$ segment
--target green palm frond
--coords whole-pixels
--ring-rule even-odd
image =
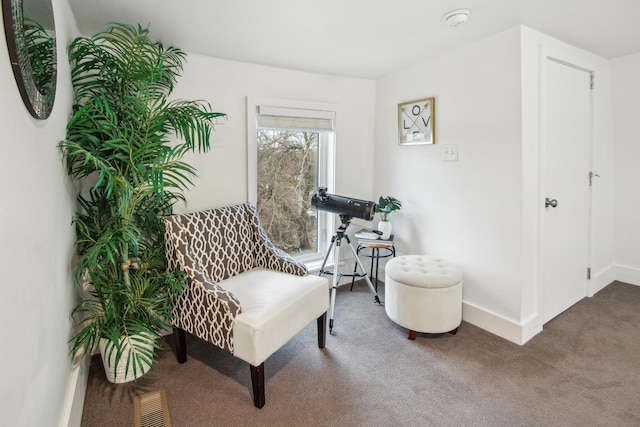
[[[154,339],[172,316],[173,299],[187,284],[183,275],[166,271],[162,216],[171,214],[173,205],[184,198],[182,192],[192,186],[196,169],[182,159],[192,151],[206,152],[210,150],[210,138],[213,125],[225,114],[212,111],[207,101],[169,100],[182,70],[186,55],[179,49],[165,46],[150,39],[149,28],[111,23],[106,30],[91,37],[79,37],[68,46],[72,82],[75,98],[65,140],[59,143],[69,176],[87,183],[89,188],[77,198],[79,209],[74,219],[79,257],[75,270],[77,283],[89,279],[93,287],[90,298],[81,300],[73,313],[81,318],[73,343],[72,353],[91,351],[100,338],[108,337],[113,343],[110,349],[120,359],[124,340],[138,349],[129,364],[134,369],[154,357],[129,341],[136,332]]]
[[[52,78],[56,68],[55,42],[55,38],[50,34],[46,30],[41,24],[36,21],[25,16],[23,21],[24,27],[24,35],[28,52],[28,56],[36,86],[39,92],[45,95],[49,93],[53,90],[54,82]]]

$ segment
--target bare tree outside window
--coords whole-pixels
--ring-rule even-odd
[[[258,165],[257,206],[262,223],[270,238],[275,245],[291,255],[299,255],[318,251],[318,235],[317,212],[310,205],[311,194],[318,188],[319,132],[261,129],[257,130],[257,161]]]

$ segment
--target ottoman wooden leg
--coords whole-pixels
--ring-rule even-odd
[[[409,332],[408,339],[411,340],[415,340],[416,336],[416,331],[412,330],[409,330]]]
[[[456,328],[448,332],[451,333],[449,334],[456,335],[457,331],[458,331],[459,327],[456,327]]]

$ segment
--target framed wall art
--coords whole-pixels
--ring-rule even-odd
[[[400,145],[423,145],[435,143],[435,98],[431,97],[402,103],[398,104],[398,132]]]

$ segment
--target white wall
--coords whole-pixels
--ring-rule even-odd
[[[520,32],[516,28],[479,41],[457,50],[379,80],[376,115],[375,169],[385,173],[375,173],[374,194],[392,194],[403,202],[403,209],[392,217],[399,251],[406,253],[422,253],[440,256],[460,266],[464,273],[464,300],[468,307],[474,306],[506,318],[516,323],[520,320],[522,199],[520,65]],[[397,103],[432,96],[436,97],[436,146],[399,146],[397,140]],[[457,144],[460,159],[456,162],[445,162],[440,159],[443,144]]]
[[[632,55],[621,57],[611,61],[612,98],[613,102],[615,142],[615,181],[616,185],[615,200],[615,253],[616,275],[618,279],[640,286],[640,222],[637,215],[640,210],[640,192],[638,186],[640,179],[640,112],[638,101],[640,97],[640,52]]]
[[[550,52],[596,71],[596,88],[594,92],[594,169],[600,176],[594,187],[593,196],[591,266],[595,275],[588,293],[592,294],[613,280],[613,150],[608,62],[603,59],[524,27],[517,27],[468,45],[457,50],[380,79],[376,101],[376,123],[375,170],[387,172],[375,175],[374,194],[393,194],[404,203],[403,209],[392,218],[400,252],[432,254],[443,257],[459,265],[464,271],[464,319],[515,342],[523,343],[541,330],[543,326],[537,320],[540,282],[538,276],[540,188],[539,139],[539,110],[541,55]],[[431,96],[436,96],[436,146],[398,146],[397,141],[397,103]],[[459,151],[459,162],[445,162],[440,159],[443,144],[457,144]]]
[[[180,204],[175,207],[175,212],[190,212],[248,201],[247,110],[247,98],[265,98],[335,105],[337,109],[335,163],[335,193],[367,200],[372,199],[374,122],[376,82],[372,80],[331,76],[276,68],[209,57],[190,53],[182,76],[179,81],[173,96],[184,99],[203,99],[212,104],[212,110],[227,113],[227,120],[222,119],[212,134],[211,142],[212,150],[206,154],[190,154],[185,158],[198,170],[198,176],[194,181],[195,186],[185,193],[187,205]],[[352,271],[352,257],[348,251],[342,251],[341,258],[347,263],[342,268],[346,271]],[[348,232],[353,232],[371,224],[355,218]],[[311,268],[315,272],[320,266],[314,264]],[[344,277],[342,283],[348,283],[348,277]]]
[[[71,335],[70,314],[75,294],[71,279],[74,233],[71,223],[75,210],[76,185],[67,178],[56,144],[64,137],[72,99],[66,48],[78,32],[74,18],[66,0],[61,0],[54,5],[58,40],[59,72],[56,102],[51,118],[43,122],[32,119],[23,105],[14,81],[5,42],[0,43],[0,78],[3,96],[0,102],[3,136],[0,146],[0,178],[3,202],[0,207],[0,304],[3,328],[0,339],[4,346],[1,366],[0,409],[0,425],[78,425],[81,413],[86,383],[86,362],[75,367],[70,361],[67,343]],[[206,155],[193,155],[193,164],[200,170],[195,189],[188,194],[188,207],[180,206],[177,210],[193,210],[247,201],[246,96],[281,98],[338,104],[342,114],[337,143],[336,191],[362,198],[370,198],[372,177],[375,89],[375,81],[326,76],[221,60],[190,54],[175,97],[210,101],[214,110],[228,113],[228,119],[219,125],[213,135],[211,152]]]
[[[246,97],[285,99],[338,105],[339,109],[336,147],[336,193],[366,199],[371,197],[373,174],[373,158],[375,87],[375,81],[315,74],[218,59],[189,53],[183,75],[174,93],[174,97],[186,99],[203,99],[211,103],[213,110],[227,113],[228,119],[220,122],[212,136],[212,151],[204,155],[190,156],[191,161],[198,171],[195,187],[187,193],[187,206],[177,206],[175,211],[192,211],[247,201],[247,122]]]
[[[4,40],[0,44],[0,111],[2,134],[0,145],[0,180],[1,186],[0,227],[0,314],[2,353],[0,368],[0,424],[10,426],[49,426],[66,419],[68,388],[73,388],[74,369],[69,357],[70,315],[74,294],[70,273],[74,234],[71,224],[74,208],[75,191],[67,178],[57,147],[58,141],[64,138],[72,98],[66,56],[66,46],[77,31],[74,19],[66,0],[54,1],[58,43],[59,69],[57,97],[51,117],[45,121],[33,120],[23,105],[16,86]]]

